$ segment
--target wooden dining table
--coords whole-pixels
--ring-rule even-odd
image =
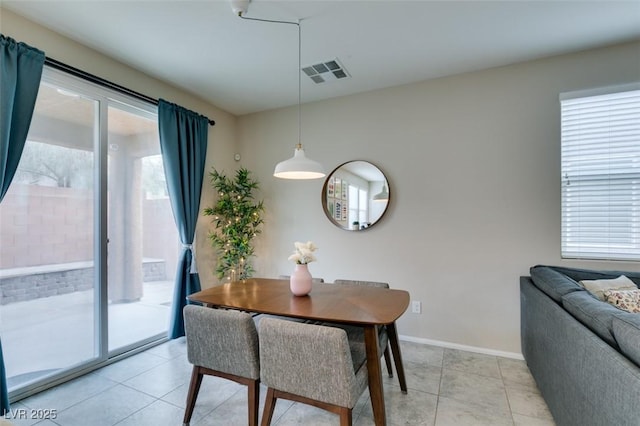
[[[340,285],[321,283],[314,283],[311,292],[306,296],[294,296],[289,289],[289,280],[261,278],[254,278],[211,287],[188,296],[188,300],[212,307],[236,309],[250,312],[275,315],[324,322],[328,322],[360,326],[364,330],[369,388],[374,418],[376,425],[386,425],[386,417],[379,348],[378,335],[378,326],[385,326],[402,392],[406,393],[407,389],[396,325],[396,321],[406,310],[409,304],[409,293],[403,290],[399,290],[364,286]]]

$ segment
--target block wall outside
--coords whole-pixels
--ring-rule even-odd
[[[63,269],[61,265],[79,262],[93,263],[93,191],[80,189],[13,184],[0,205],[0,271],[11,270],[9,275],[0,280],[0,304],[4,304],[90,289],[93,285],[93,267]],[[145,260],[143,267],[143,281],[160,281],[174,278],[176,262],[180,246],[168,198],[143,201],[143,256]],[[20,268],[41,267],[37,273],[20,273]],[[51,272],[46,272],[48,265],[56,265]]]
[[[85,267],[74,267],[69,269],[18,275],[0,279],[0,305],[6,305],[12,303],[65,294],[92,289],[94,281],[94,269],[92,265]],[[143,281],[146,282],[167,280],[164,261],[144,262],[143,267]]]
[[[0,205],[0,269],[10,269],[14,268],[85,261],[93,261],[93,192],[89,190],[13,184]],[[167,270],[171,275],[175,269],[175,264],[179,251],[179,243],[170,205],[168,199],[144,200],[143,207],[143,257],[148,258],[165,259],[168,263]]]
[[[14,184],[10,189],[0,205],[0,269],[3,269],[93,260],[93,197],[91,191],[78,189]]]

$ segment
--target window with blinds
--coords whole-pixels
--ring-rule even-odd
[[[561,95],[561,132],[562,224],[561,243],[562,257],[610,260],[640,260],[640,84],[629,88],[588,93],[570,93]]]

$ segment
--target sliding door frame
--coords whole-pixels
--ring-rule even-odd
[[[125,105],[127,109],[139,110],[143,115],[157,117],[157,105],[151,101],[143,101],[139,96],[127,95],[98,83],[86,80],[75,74],[69,73],[46,64],[43,71],[41,84],[48,84],[63,90],[67,89],[97,103],[97,107],[94,112],[98,125],[94,124],[93,141],[94,162],[93,173],[94,207],[93,224],[94,238],[93,242],[94,272],[93,278],[94,304],[94,357],[86,361],[35,381],[9,393],[10,400],[14,402],[44,390],[60,384],[169,340],[166,334],[151,336],[139,342],[109,352],[108,284],[107,262],[108,252],[108,151],[109,147],[108,136],[109,131],[108,112],[110,105]]]

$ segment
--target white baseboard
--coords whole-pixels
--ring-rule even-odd
[[[485,348],[464,345],[447,342],[402,335],[399,335],[399,340],[428,345],[446,348],[450,349],[454,349],[477,353],[513,359],[524,360],[522,353],[517,353],[501,351]]]

